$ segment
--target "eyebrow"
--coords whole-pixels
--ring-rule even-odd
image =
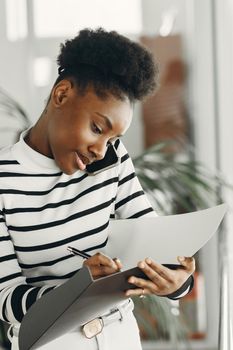
[[[108,128],[108,129],[112,130],[113,128],[112,124],[109,118],[106,116],[98,112],[96,112],[97,115],[104,119],[106,124]],[[124,135],[117,135],[117,137],[121,137]]]

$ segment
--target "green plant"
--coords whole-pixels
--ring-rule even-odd
[[[174,305],[165,298],[154,296],[148,296],[142,299],[137,297],[134,298],[135,312],[138,324],[139,324],[142,341],[146,339],[153,340],[167,340],[172,344],[174,349],[179,349],[179,345],[182,341],[186,343],[186,350],[188,347],[187,336],[189,331],[188,326],[182,318],[182,315],[180,315],[178,305]]]
[[[154,207],[157,212],[164,215],[176,214],[182,212],[188,212],[203,209],[215,204],[220,201],[219,190],[220,187],[233,187],[226,183],[223,177],[219,174],[210,172],[205,165],[194,159],[194,151],[191,146],[187,146],[186,152],[176,153],[166,151],[168,144],[166,141],[155,145],[148,149],[134,160],[134,164],[136,172],[142,186],[149,196]]]
[[[186,151],[181,153],[175,153],[171,150],[178,149],[176,140],[157,144],[150,148],[134,159],[135,170],[142,186],[148,195],[152,205],[159,215],[169,215],[193,211],[207,208],[221,202],[220,187],[228,187],[232,188],[223,178],[220,174],[214,174],[207,169],[203,164],[194,159],[194,152],[191,146],[186,146]],[[187,342],[188,329],[182,319],[182,315],[178,315],[179,311],[174,315],[173,311],[173,306],[168,299],[161,298],[154,296],[148,296],[144,299],[135,298],[135,313],[139,324],[148,339],[170,339],[174,349],[179,349],[179,344],[183,341]]]

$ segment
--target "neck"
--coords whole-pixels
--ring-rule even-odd
[[[36,123],[29,131],[25,137],[24,140],[28,145],[29,146],[36,151],[48,157],[53,158],[52,155],[51,149],[50,149],[47,137],[46,126],[47,126],[46,115],[47,111],[45,109],[41,115],[39,119]]]

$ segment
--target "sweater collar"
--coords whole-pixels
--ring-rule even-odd
[[[33,149],[26,143],[24,139],[30,129],[27,129],[21,133],[19,141],[14,145],[12,147],[12,152],[15,159],[21,164],[35,172],[52,173],[57,173],[61,172],[60,168],[57,165],[54,159],[52,159],[38,152]]]

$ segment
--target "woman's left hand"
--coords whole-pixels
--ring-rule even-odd
[[[133,284],[138,288],[126,290],[126,296],[130,296],[155,294],[159,296],[169,295],[179,289],[185,282],[188,278],[195,270],[195,261],[193,257],[178,257],[177,259],[181,265],[179,269],[173,270],[168,268],[156,262],[149,258],[146,258],[145,260],[138,263],[138,267],[148,276],[149,280],[147,280],[133,276],[132,276],[127,280],[132,284]]]

